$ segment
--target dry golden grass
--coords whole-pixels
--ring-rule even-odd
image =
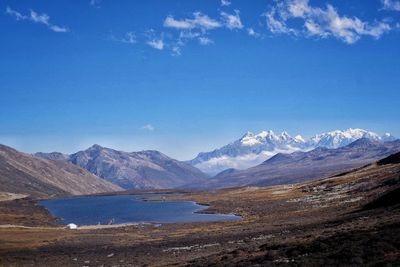
[[[210,205],[206,212],[232,213],[241,215],[244,219],[233,221],[201,223],[165,224],[160,227],[149,225],[126,225],[110,228],[87,227],[76,231],[63,229],[55,225],[51,216],[28,200],[10,201],[8,206],[0,205],[0,215],[2,223],[30,225],[35,228],[0,228],[0,267],[2,258],[10,262],[18,261],[18,253],[28,253],[25,264],[34,259],[34,263],[48,264],[52,259],[65,266],[76,265],[75,257],[80,264],[84,265],[83,259],[118,265],[120,260],[134,264],[166,265],[189,261],[201,257],[206,257],[240,249],[250,250],[252,256],[257,255],[257,248],[264,243],[285,244],[295,244],[309,242],[317,238],[342,232],[372,228],[382,222],[393,223],[399,220],[400,214],[383,217],[362,217],[348,221],[342,219],[372,200],[378,195],[397,186],[390,183],[393,179],[398,179],[400,171],[400,164],[379,166],[373,165],[345,175],[294,185],[277,186],[266,188],[251,187],[228,189],[206,193],[192,193],[166,198],[172,200],[193,200],[197,202]],[[329,227],[323,226],[335,220],[343,220]],[[108,258],[111,252],[116,255]],[[32,214],[29,220],[27,214]]]

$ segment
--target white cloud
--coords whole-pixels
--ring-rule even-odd
[[[240,12],[237,10],[235,10],[235,14],[229,14],[225,12],[221,12],[222,19],[224,20],[225,24],[226,27],[232,30],[233,29],[242,29],[243,27],[239,14]]]
[[[179,39],[183,40],[186,39],[193,39],[197,38],[203,34],[199,32],[187,31],[181,31],[179,34]]]
[[[181,47],[178,45],[174,45],[176,46],[173,46],[171,50],[172,50],[172,55],[175,56],[180,56],[181,54]]]
[[[190,29],[194,28],[195,25],[190,21],[186,19],[184,20],[177,20],[172,17],[173,16],[169,16],[165,19],[164,23],[164,27],[168,27],[178,29]]]
[[[277,12],[275,8],[273,6],[270,11],[265,13],[264,15],[266,18],[266,20],[267,26],[272,33],[294,33],[297,32],[293,29],[288,28],[286,24],[285,19],[280,18],[276,18],[277,16]]]
[[[383,9],[389,10],[400,11],[400,1],[390,0],[381,0],[381,1],[383,5]]]
[[[16,20],[25,20],[29,19],[29,17],[21,14],[21,13],[11,9],[12,8],[8,7],[6,9],[6,14],[13,16],[14,16]]]
[[[154,39],[147,41],[147,44],[155,49],[159,50],[163,50],[165,45],[163,39]]]
[[[363,21],[356,17],[351,17],[339,15],[337,10],[331,5],[327,4],[325,8],[316,7],[309,4],[309,0],[287,0],[279,2],[264,14],[266,18],[267,26],[272,33],[281,33],[298,35],[303,34],[307,36],[316,36],[321,38],[334,37],[350,44],[357,42],[363,36],[370,36],[376,39],[380,38],[383,34],[391,30],[390,25],[384,22],[376,22],[371,23]],[[300,30],[294,27],[288,27],[288,22],[295,19],[301,22],[303,27]]]
[[[171,16],[169,16],[165,19],[164,23],[164,27],[167,27],[176,29],[181,30],[200,29],[204,31],[213,29],[221,27],[221,23],[216,20],[215,20],[200,12],[194,12],[193,14],[193,18],[189,19],[187,18],[179,20],[176,19]]]
[[[67,28],[55,25],[49,25],[49,29],[55,32],[57,32],[64,33],[69,31],[69,29]]]
[[[250,27],[251,28],[247,28],[247,32],[249,36],[256,37],[254,38],[260,37],[260,34],[254,30],[254,29]]]
[[[30,12],[31,20],[37,23],[41,23],[47,25],[49,25],[49,19],[50,19],[48,15],[47,14],[43,14],[41,15],[32,10],[30,10]]]
[[[176,39],[169,46],[171,50],[172,55],[177,56],[181,55],[181,50],[189,41],[193,40],[197,40],[202,45],[208,45],[214,43],[207,35],[209,30],[214,30],[223,26],[221,22],[206,15],[200,12],[194,12],[191,18],[176,19],[172,16],[167,16],[163,23],[164,27],[170,28],[178,30],[179,34]]]
[[[90,0],[90,5],[96,8],[100,8],[100,7],[102,0]]]
[[[141,127],[142,130],[150,131],[154,131],[155,129],[155,127],[154,126],[150,124],[147,124]]]
[[[122,43],[129,44],[136,44],[137,42],[137,38],[135,33],[130,31],[128,32],[126,32],[122,37],[118,37],[116,36],[112,33],[109,34],[109,38],[110,40]]]
[[[221,5],[223,6],[227,6],[231,5],[231,1],[229,0],[221,0]]]
[[[203,14],[199,12],[195,12],[194,15],[195,16],[194,23],[200,27],[200,28],[209,30],[221,27],[221,24],[217,21],[213,19],[208,17],[208,16]]]
[[[129,44],[135,44],[137,42],[136,37],[136,35],[132,32],[127,32],[121,40],[121,42]]]
[[[24,15],[19,12],[14,10],[7,6],[6,10],[6,14],[12,16],[17,20],[25,20],[40,24],[46,25],[49,29],[55,32],[68,32],[69,30],[68,28],[56,25],[50,23],[50,18],[47,14],[43,13],[44,14],[39,14],[33,10],[30,10],[30,13],[28,17],[28,15]]]
[[[210,38],[203,36],[202,36],[198,38],[200,44],[203,45],[208,45],[213,43],[213,42]]]

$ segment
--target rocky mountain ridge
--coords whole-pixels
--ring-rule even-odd
[[[98,176],[127,190],[134,189],[159,189],[180,187],[185,184],[197,182],[201,182],[209,176],[189,164],[171,158],[157,151],[152,150],[136,152],[125,152],[103,147],[96,144],[85,150],[61,158],[59,153],[36,153],[37,156],[53,159],[59,157],[59,160],[65,161],[81,167]]]

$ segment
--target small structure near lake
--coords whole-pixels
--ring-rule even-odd
[[[78,226],[76,224],[72,223],[68,224],[66,227],[67,229],[76,230],[78,229]]]

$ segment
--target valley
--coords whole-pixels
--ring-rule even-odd
[[[359,169],[323,179],[295,184],[266,187],[251,186],[238,188],[224,189],[214,192],[188,192],[182,195],[168,197],[169,200],[192,200],[198,203],[210,205],[206,212],[229,213],[241,215],[243,220],[218,222],[165,224],[159,226],[149,224],[123,225],[112,228],[103,228],[68,230],[55,224],[54,218],[44,209],[28,198],[0,202],[1,223],[0,234],[0,264],[4,266],[54,266],[56,261],[57,266],[133,266],[139,265],[162,266],[200,266],[209,265],[244,266],[260,264],[275,266],[305,265],[334,265],[387,264],[398,265],[400,259],[399,240],[400,214],[398,194],[396,194],[400,187],[400,167],[397,155]],[[29,226],[30,228],[10,226],[15,224]]]
[[[1,0],[0,99],[0,267],[275,267],[400,266],[400,0],[346,1],[333,0],[325,1],[306,0],[122,1],[96,0],[74,1],[25,1]]]

